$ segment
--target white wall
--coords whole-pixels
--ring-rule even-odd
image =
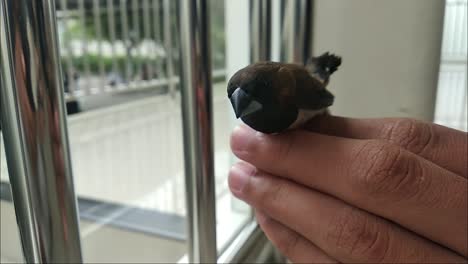
[[[249,64],[250,53],[249,36],[249,0],[225,0],[225,8],[226,54],[226,75],[227,81],[236,72]]]
[[[355,0],[351,1],[331,0],[316,0],[314,11],[314,55],[328,50],[343,56],[343,65],[331,80],[330,89],[336,96],[336,101],[332,110],[333,114],[357,117],[376,117],[391,116],[414,117],[432,121],[439,64],[444,7],[444,0],[394,0],[390,1],[376,0]]]

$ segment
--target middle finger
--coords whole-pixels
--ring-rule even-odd
[[[400,262],[411,263],[458,263],[463,262],[463,258],[452,252],[432,242],[422,238],[388,221],[347,204],[335,198],[280,178],[258,171],[249,164],[239,163],[234,166],[229,175],[229,183],[231,190],[235,196],[245,201],[257,209],[301,235],[325,252],[325,254],[339,261],[344,262],[396,263]]]

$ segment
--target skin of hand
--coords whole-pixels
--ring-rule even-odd
[[[357,263],[466,263],[468,254],[467,203],[468,174],[467,133],[432,124],[409,119],[355,119],[331,116],[323,116],[312,121],[305,129],[270,135],[257,132],[244,125],[235,128],[231,137],[231,147],[234,154],[242,161],[234,165],[229,173],[229,186],[235,196],[251,205],[255,209],[258,223],[272,243],[292,262],[317,263]]]

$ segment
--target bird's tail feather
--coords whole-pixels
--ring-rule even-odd
[[[341,64],[342,60],[341,57],[334,54],[330,54],[329,52],[325,52],[325,53],[317,57],[313,57],[308,60],[306,67],[310,70],[312,74],[317,75],[317,77],[325,81],[328,81],[330,75],[334,73],[338,68]]]

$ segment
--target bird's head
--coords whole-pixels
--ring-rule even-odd
[[[242,118],[260,111],[264,108],[264,100],[260,94],[260,89],[267,84],[263,84],[253,81],[251,82],[244,82],[242,86],[240,83],[230,83],[229,88],[228,95],[236,116],[236,118]]]
[[[229,81],[227,90],[229,99],[235,112],[236,118],[240,118],[245,123],[258,131],[266,133],[275,133],[287,129],[294,121],[297,115],[297,110],[293,103],[293,98],[289,98],[294,94],[291,91],[295,86],[294,82],[291,82],[290,78],[277,73],[280,67],[280,63],[268,62],[259,62],[242,69],[237,72]]]

